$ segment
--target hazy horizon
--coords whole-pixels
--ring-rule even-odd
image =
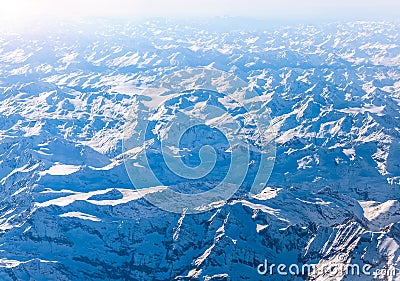
[[[66,1],[36,0],[15,0],[13,1],[3,1],[0,7],[0,16],[3,21],[20,24],[26,22],[36,21],[40,19],[48,19],[59,18],[63,19],[99,17],[129,19],[148,17],[170,17],[175,18],[228,16],[229,17],[241,17],[266,20],[307,20],[383,20],[387,19],[392,20],[399,19],[400,2],[393,0],[384,0],[379,3],[370,0],[362,1],[358,0],[352,1],[339,0],[327,2],[283,0],[278,3],[274,1],[252,0],[248,1],[234,0],[222,0],[218,1],[208,0],[200,0],[193,2],[178,0],[149,0],[145,2],[136,0],[119,0],[115,1],[107,0],[92,0],[80,1],[76,0]]]

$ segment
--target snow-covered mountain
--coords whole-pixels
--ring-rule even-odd
[[[343,263],[372,266],[371,272],[393,267],[397,272],[374,277],[384,280],[400,280],[400,24],[396,22],[356,22],[335,24],[270,27],[266,24],[252,28],[235,24],[228,28],[203,23],[154,20],[144,23],[108,22],[55,24],[52,28],[36,29],[23,33],[3,32],[0,36],[0,232],[0,280],[311,280],[372,280],[374,276],[341,274],[331,277],[318,272],[309,276],[261,276],[256,269],[266,258],[270,263],[331,265],[338,259]],[[251,174],[243,183],[239,192],[228,200],[215,202],[214,208],[198,214],[172,213],[159,209],[143,198],[144,194],[163,193],[164,187],[153,187],[141,193],[134,189],[124,165],[123,139],[128,127],[146,106],[143,89],[166,76],[194,67],[220,70],[238,77],[247,83],[250,90],[259,94],[262,109],[270,115],[276,143],[275,165],[268,183],[258,195],[245,195],[251,181]],[[204,190],[226,170],[225,162],[205,181],[176,181],[160,166],[163,181],[169,188]],[[161,112],[165,117],[188,107],[185,102],[221,105],[206,91],[186,94],[186,100],[172,100]],[[224,139],[212,131],[193,131],[187,146],[198,152],[203,136],[216,136],[208,145],[219,146],[219,160],[224,161],[227,147]],[[150,156],[156,167],[158,150],[155,146]],[[195,166],[199,159],[188,155],[186,160]],[[150,139],[156,142],[158,134],[154,133]]]

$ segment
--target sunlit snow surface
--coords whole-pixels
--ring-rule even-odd
[[[42,175],[46,175],[46,174],[55,176],[70,175],[78,171],[80,168],[79,166],[69,165],[64,165],[59,163],[55,163],[55,165],[51,167],[47,170],[40,173]]]
[[[223,19],[207,22],[148,21],[139,23],[109,22],[55,24],[45,29],[36,28],[21,34],[6,32],[0,34],[0,182],[1,191],[0,216],[0,280],[267,280],[305,280],[299,276],[259,276],[256,267],[266,259],[274,264],[329,264],[340,256],[358,265],[371,264],[376,271],[388,265],[400,269],[400,164],[400,24],[395,22],[361,22],[319,25],[279,26],[262,23],[252,26],[236,20]],[[134,189],[124,167],[122,140],[132,110],[143,111],[142,90],[160,78],[189,67],[205,67],[232,73],[247,82],[269,112],[276,133],[277,155],[272,176],[261,193],[246,197],[246,191],[251,183],[245,181],[239,193],[229,200],[213,202],[214,210],[194,215],[169,213],[152,206],[143,198],[148,194],[162,194],[166,188],[191,189],[186,181],[176,186],[158,186],[139,192]],[[340,276],[330,280],[371,280],[371,276]],[[312,280],[328,280],[327,276],[319,275]],[[399,273],[385,280],[400,280]],[[198,189],[207,188],[209,183],[199,183]],[[201,136],[193,135],[193,141],[202,140]],[[182,103],[176,103],[175,108],[183,107]]]

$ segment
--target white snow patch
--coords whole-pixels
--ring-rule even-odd
[[[255,195],[251,197],[260,200],[266,200],[274,198],[278,195],[279,191],[283,188],[277,188],[275,189],[270,187],[266,187],[262,192],[256,195]]]
[[[388,212],[397,202],[397,200],[390,200],[383,203],[381,203],[374,201],[359,201],[359,203],[364,211],[364,216],[370,221],[371,221],[377,218],[383,214]]]
[[[350,160],[353,161],[355,160],[356,153],[354,148],[350,148],[348,149],[344,149],[342,150],[344,154],[348,157],[349,157]]]
[[[61,214],[60,217],[81,218],[79,219],[88,220],[98,222],[102,220],[94,216],[87,214],[79,212],[69,212],[67,213]]]
[[[367,112],[380,115],[383,115],[383,113],[382,113],[386,106],[382,106],[366,105],[366,106],[359,108],[347,108],[339,110],[337,111],[349,114],[356,114],[360,113],[363,114]]]
[[[78,200],[88,202],[95,205],[106,206],[106,205],[115,206],[121,204],[127,203],[141,198],[147,194],[163,191],[167,187],[161,186],[138,190],[124,189],[116,189],[123,194],[123,198],[119,199],[111,200],[89,200],[92,196],[97,195],[105,194],[114,189],[111,188],[103,190],[94,191],[86,193],[81,192],[71,195],[54,199],[40,203],[35,203],[36,207],[47,207],[53,205],[63,207],[67,206]]]
[[[265,229],[270,225],[262,225],[258,224],[257,223],[256,228],[257,233],[258,233],[264,229]]]
[[[33,259],[26,261],[10,260],[5,258],[1,258],[3,259],[0,259],[0,268],[13,268],[18,266],[22,264],[26,264],[28,263],[36,260],[42,263],[57,263],[57,261],[51,261],[39,259]]]
[[[40,172],[40,175],[43,176],[47,174],[50,175],[54,176],[58,176],[69,175],[74,173],[80,170],[81,166],[70,165],[62,164],[57,162],[57,163],[48,169],[48,170]]]

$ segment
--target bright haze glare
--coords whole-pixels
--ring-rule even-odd
[[[21,24],[39,19],[97,17],[124,18],[161,17],[180,17],[235,16],[282,20],[302,20],[315,19],[319,20],[364,19],[399,19],[400,1],[396,0],[336,0],[328,1],[306,0],[222,0],[104,0],[61,0],[57,1],[51,0],[0,0],[0,16],[2,21],[15,24]]]

